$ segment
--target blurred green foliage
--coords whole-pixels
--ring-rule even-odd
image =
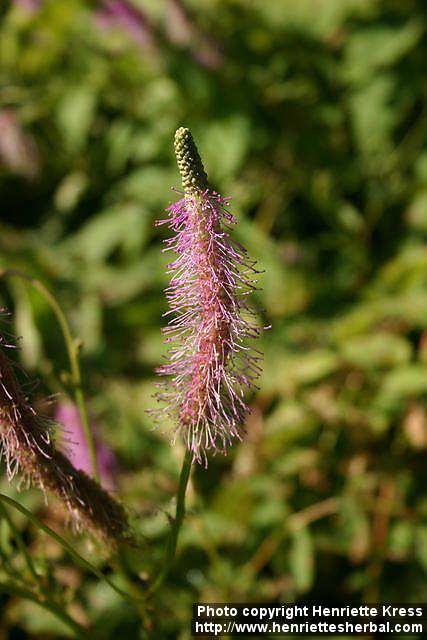
[[[166,258],[159,252],[163,233],[152,225],[174,196],[170,187],[179,183],[170,144],[176,127],[191,126],[213,185],[232,198],[238,222],[235,234],[265,270],[256,302],[263,322],[273,326],[264,338],[265,370],[247,426],[248,438],[225,458],[212,458],[208,471],[196,469],[177,562],[153,614],[161,638],[189,638],[192,601],[304,600],[421,602],[427,600],[427,36],[427,5],[421,0],[185,0],[187,32],[172,0],[133,0],[145,15],[150,31],[148,45],[137,44],[122,26],[107,27],[96,16],[95,2],[46,0],[32,13],[17,3],[2,3],[0,34],[0,188],[2,207],[0,227],[0,267],[18,268],[42,279],[55,292],[84,344],[82,353],[87,397],[121,463],[120,492],[148,543],[145,554],[132,560],[144,576],[156,571],[164,545],[183,449],[169,446],[170,425],[158,433],[145,410],[153,406],[154,368],[165,353],[161,335]],[[17,333],[24,336],[20,359],[42,382],[36,394],[58,393],[66,356],[53,316],[38,294],[12,278],[2,284],[2,302],[14,310]],[[144,637],[137,616],[106,587],[73,567],[56,549],[57,579],[67,585],[73,612],[83,621],[90,620],[105,637]],[[2,625],[36,634],[56,624],[30,604],[3,597]],[[18,521],[36,554],[48,553],[23,519]],[[35,491],[18,498],[43,514],[43,501]]]

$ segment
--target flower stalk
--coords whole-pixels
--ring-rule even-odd
[[[186,492],[191,471],[192,461],[192,455],[190,451],[186,449],[180,475],[176,504],[175,516],[172,522],[170,533],[167,545],[163,569],[149,590],[147,595],[152,595],[162,585],[172,566],[175,556],[178,541],[179,533],[185,517],[185,500]]]

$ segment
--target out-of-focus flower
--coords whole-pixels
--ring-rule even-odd
[[[39,155],[34,141],[32,137],[25,133],[19,121],[14,112],[10,109],[4,109],[0,111],[0,163],[13,173],[23,176],[30,180],[35,179],[39,172],[40,166]]]
[[[67,507],[74,525],[78,530],[84,527],[90,529],[114,545],[131,539],[125,509],[115,500],[96,482],[84,472],[75,468],[68,458],[56,447],[53,438],[54,423],[36,412],[29,403],[16,375],[14,365],[6,354],[7,340],[0,335],[0,425],[1,453],[6,461],[8,476],[10,481],[18,471],[22,472],[27,484],[33,483],[44,491],[54,493]]]
[[[104,0],[100,9],[96,11],[95,16],[96,23],[102,28],[110,28],[119,27],[129,35],[133,42],[143,49],[154,47],[154,37],[151,25],[147,17],[142,10],[126,0]]]
[[[252,386],[260,371],[259,362],[261,354],[248,345],[248,339],[259,337],[260,330],[253,322],[253,313],[246,303],[246,296],[256,288],[254,277],[258,272],[243,247],[231,239],[228,229],[235,220],[227,208],[230,201],[210,189],[200,157],[190,132],[185,128],[179,128],[175,137],[175,150],[185,192],[184,197],[168,208],[169,218],[157,224],[167,223],[176,235],[166,240],[166,251],[173,251],[178,257],[168,266],[172,281],[166,291],[170,309],[166,315],[173,315],[169,325],[165,328],[166,342],[171,343],[168,362],[157,370],[165,378],[162,391],[156,397],[166,405],[159,412],[160,416],[164,413],[174,417],[188,447],[192,452],[194,461],[206,463],[206,451],[211,449],[225,453],[234,438],[242,438],[244,419],[249,410],[244,398],[244,389]]]
[[[171,42],[188,48],[190,54],[200,65],[209,69],[217,69],[223,64],[223,56],[219,43],[213,38],[211,34],[205,33],[197,24],[181,0],[168,0],[165,26],[166,32]]]
[[[90,453],[85,437],[83,427],[77,406],[71,402],[62,402],[56,407],[55,414],[55,419],[59,424],[63,426],[63,435],[66,442],[68,457],[74,466],[90,475],[92,469]],[[116,489],[116,481],[117,465],[114,453],[100,440],[97,426],[92,420],[91,427],[95,442],[97,460],[101,482],[104,488],[111,490]]]
[[[13,0],[14,4],[19,6],[21,7],[30,13],[35,13],[40,8],[42,1],[43,0]]]

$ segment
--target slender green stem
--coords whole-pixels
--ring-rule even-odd
[[[179,534],[185,515],[185,497],[192,464],[192,452],[186,449],[180,475],[177,497],[175,517],[172,523],[169,538],[167,545],[163,568],[154,583],[148,591],[148,595],[152,594],[162,585],[170,570],[175,556]]]
[[[42,588],[41,577],[37,573],[34,564],[20,533],[4,505],[0,501],[0,512],[6,520],[10,529],[15,539],[19,549],[23,556],[25,560],[29,570],[35,581]]]
[[[0,583],[0,592],[10,595],[14,595],[31,601],[43,608],[49,611],[67,625],[74,633],[79,640],[87,640],[91,637],[85,629],[65,612],[64,608],[50,600],[41,599],[31,591],[8,582],[4,583]]]
[[[19,573],[11,563],[10,559],[0,546],[0,565],[9,576],[19,582],[22,578],[21,573]]]
[[[52,538],[69,554],[78,565],[94,574],[96,577],[105,582],[115,591],[124,598],[135,601],[138,599],[117,586],[106,576],[98,569],[77,552],[70,543],[48,526],[42,522],[32,513],[22,505],[5,494],[0,493],[0,500],[11,506],[26,516],[33,524]]]
[[[146,586],[136,573],[134,568],[129,563],[123,547],[119,547],[115,558],[113,561],[113,566],[117,572],[123,579],[130,594],[135,600],[135,606],[144,624],[148,629],[150,618],[148,612],[146,597]]]
[[[76,637],[80,640],[94,640],[93,632],[89,633],[77,622],[70,616],[66,612],[63,607],[49,600],[41,600],[34,598],[35,603],[49,611],[59,619],[71,629],[73,630]]]
[[[79,360],[79,353],[80,345],[73,337],[66,317],[55,297],[41,281],[17,270],[11,269],[5,269],[0,271],[0,276],[16,276],[24,279],[30,282],[43,296],[50,306],[56,317],[61,328],[66,346],[70,364],[70,371],[75,399],[79,412],[90,456],[94,478],[99,482],[99,474],[94,439],[91,431],[90,424],[82,387],[82,378]]]

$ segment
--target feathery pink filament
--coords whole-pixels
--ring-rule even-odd
[[[246,346],[247,338],[257,338],[260,331],[251,321],[252,312],[245,302],[246,296],[255,289],[255,263],[248,258],[246,250],[231,239],[227,228],[236,221],[227,209],[229,199],[207,189],[193,191],[168,208],[169,218],[157,224],[167,223],[177,236],[166,240],[166,249],[178,255],[169,266],[171,281],[166,293],[170,308],[166,315],[173,315],[172,320],[164,330],[167,342],[171,343],[168,363],[158,369],[158,373],[167,377],[163,392],[158,394],[158,398],[166,402],[164,411],[175,418],[195,461],[206,460],[205,450],[225,451],[234,438],[242,439],[242,426],[249,409],[244,400],[244,387],[252,387],[260,372],[260,352]]]

